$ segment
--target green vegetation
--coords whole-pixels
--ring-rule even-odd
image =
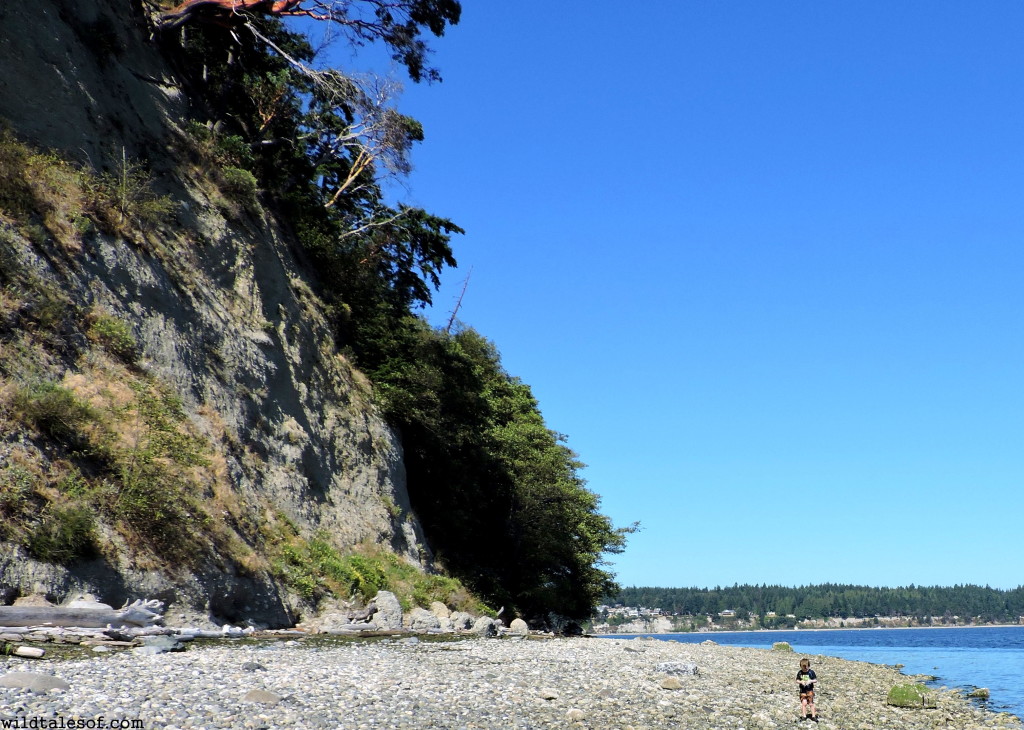
[[[773,651],[788,652],[792,652],[794,651],[791,645],[787,642],[774,642],[772,648]]]
[[[726,609],[735,610],[742,617],[757,617],[760,625],[766,628],[791,627],[798,620],[834,617],[841,618],[873,618],[877,616],[899,616],[919,619],[922,623],[927,616],[937,623],[953,623],[966,621],[1015,623],[1024,612],[1024,586],[1009,591],[971,585],[940,587],[911,586],[895,588],[876,588],[852,585],[823,584],[797,587],[742,585],[709,589],[689,588],[629,587],[606,597],[605,602],[661,609],[669,613],[696,615],[715,615]]]
[[[386,203],[381,181],[408,171],[411,146],[424,138],[420,124],[391,107],[388,82],[349,76],[338,70],[315,71],[314,54],[307,40],[269,17],[233,18],[236,28],[194,23],[176,45],[163,38],[182,69],[193,71],[189,93],[200,113],[186,129],[197,159],[210,168],[247,170],[243,191],[264,190],[263,203],[291,225],[319,275],[318,294],[332,316],[339,348],[372,378],[375,397],[403,438],[410,497],[440,564],[456,579],[487,601],[545,623],[552,614],[582,620],[600,596],[616,589],[611,574],[602,568],[603,554],[620,551],[631,528],[616,528],[598,511],[599,501],[579,476],[580,463],[559,434],[547,428],[529,388],[503,370],[496,347],[470,328],[451,333],[431,328],[416,312],[430,302],[444,269],[456,266],[449,239],[462,231],[454,222],[420,209]],[[333,552],[327,539],[302,540],[297,534],[280,540],[274,568],[305,598],[372,592],[384,580],[372,564]],[[414,28],[436,32],[457,19],[458,3],[446,3],[413,15]],[[422,46],[414,46],[419,55],[402,55],[414,79],[426,76]],[[392,47],[393,36],[377,37]],[[435,589],[414,588],[423,596]],[[233,184],[221,182],[225,195]]]
[[[51,382],[40,382],[20,388],[14,395],[13,407],[29,422],[42,432],[59,441],[69,445],[74,445],[85,440],[84,430],[88,425],[97,421],[98,415],[90,405],[80,399],[71,390]]]
[[[326,535],[302,535],[285,521],[268,530],[212,473],[209,444],[195,434],[175,397],[142,369],[131,323],[99,308],[85,309],[24,265],[11,241],[25,238],[48,254],[76,255],[102,233],[156,246],[149,232],[175,215],[178,206],[159,192],[149,164],[121,153],[96,170],[29,148],[3,129],[0,141],[0,419],[52,447],[44,465],[27,448],[0,477],[13,487],[0,498],[4,535],[46,561],[67,562],[110,548],[109,531],[156,565],[194,565],[211,557],[216,544],[235,557],[250,549],[250,566],[269,567],[251,553],[267,548],[270,568],[306,599],[371,595],[386,586],[410,602],[473,606],[474,596],[540,623],[585,618],[598,597],[616,589],[602,556],[621,550],[631,528],[614,528],[579,475],[581,464],[561,435],[547,427],[529,387],[504,371],[496,347],[472,329],[434,330],[417,313],[429,303],[444,270],[456,266],[450,238],[462,232],[457,223],[424,210],[389,202],[384,182],[409,173],[411,147],[424,138],[421,124],[393,108],[394,82],[318,68],[310,42],[275,19],[269,3],[240,14],[217,0],[161,16],[156,39],[180,73],[195,117],[175,144],[184,165],[208,198],[230,216],[270,214],[289,228],[320,280],[303,302],[328,312],[338,350],[372,378],[374,399],[403,438],[411,500],[446,576],[427,576],[389,554],[366,547],[343,555]],[[456,0],[400,0],[367,23],[342,24],[354,43],[381,41],[415,80],[440,78],[428,64],[423,34],[440,35],[461,13]],[[121,46],[112,24],[95,38],[96,48]],[[371,3],[351,3],[336,12],[362,20]],[[395,520],[402,516],[398,506],[385,498],[383,506]]]
[[[50,504],[44,513],[41,520],[34,525],[28,537],[27,546],[29,553],[39,560],[57,563],[71,563],[78,559],[95,556],[97,549],[96,525],[92,510],[87,506],[79,504],[64,506]]]
[[[82,237],[97,228],[136,241],[139,231],[149,230],[167,221],[177,208],[169,196],[156,194],[152,177],[142,162],[130,159],[123,152],[113,171],[102,172],[72,163],[53,153],[36,151],[17,139],[9,129],[0,127],[0,212],[15,220],[26,236],[35,243],[42,244],[50,237],[70,252],[80,250]]]
[[[112,315],[101,313],[96,313],[91,316],[91,322],[88,327],[87,334],[90,339],[98,343],[112,355],[129,364],[134,362],[138,356],[137,347],[137,342],[127,322]]]
[[[153,189],[151,175],[143,163],[127,158],[123,148],[121,157],[115,170],[90,179],[94,195],[92,202],[94,211],[110,231],[132,239],[134,229],[148,230],[165,221],[175,212],[176,206],[170,197],[158,195]]]
[[[929,690],[922,684],[900,684],[891,688],[887,697],[887,704],[894,706],[912,708],[935,708],[937,703],[934,692]]]
[[[326,597],[349,599],[358,598],[364,602],[372,599],[380,589],[395,592],[406,610],[414,605],[428,606],[434,600],[453,607],[478,613],[493,612],[474,598],[458,580],[447,576],[425,574],[418,568],[407,563],[394,553],[370,546],[362,546],[355,551],[344,555],[332,545],[328,534],[322,532],[311,539],[302,538],[295,524],[280,512],[273,522],[275,526],[270,541],[273,570],[294,590],[307,601],[315,603]]]
[[[597,598],[613,585],[610,574],[600,568],[602,554],[620,550],[630,529],[616,529],[597,510],[599,501],[577,474],[581,465],[560,434],[547,429],[529,388],[503,370],[495,347],[470,328],[449,335],[409,319],[405,329],[393,332],[392,348],[371,373],[391,419],[402,428],[413,507],[433,539],[434,548],[444,564],[493,603],[512,606],[536,621],[552,611],[574,618],[587,615]]]

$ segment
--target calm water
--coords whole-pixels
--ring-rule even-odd
[[[1024,719],[1024,626],[985,627],[918,629],[876,629],[854,630],[729,632],[670,634],[654,634],[652,638],[697,644],[708,639],[724,645],[770,648],[774,642],[787,641],[799,653],[824,655],[888,665],[903,664],[905,674],[925,674],[938,676],[933,685],[954,688],[987,687],[992,693],[986,707],[996,711],[1008,711]]]

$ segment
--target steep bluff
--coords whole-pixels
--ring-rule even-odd
[[[151,40],[140,9],[108,0],[0,4],[0,117],[10,126],[5,175],[24,174],[0,212],[0,462],[6,520],[36,529],[26,513],[65,514],[77,503],[97,504],[96,549],[83,559],[37,561],[13,527],[0,534],[0,593],[7,598],[41,591],[57,601],[86,590],[111,603],[141,596],[164,598],[182,611],[235,621],[250,619],[275,626],[290,623],[304,604],[300,559],[312,545],[342,553],[355,547],[392,552],[419,566],[429,557],[406,494],[400,442],[375,411],[367,381],[336,352],[327,320],[285,227],[264,211],[257,198],[233,200],[198,165],[183,131],[189,102]],[[75,208],[89,203],[91,173],[91,169],[124,196],[110,226],[95,226]],[[76,421],[65,430],[39,413],[56,394],[80,410]],[[129,194],[146,187],[162,214],[132,223]],[[153,535],[139,526],[146,508],[173,513]],[[184,461],[162,446],[171,437],[194,446],[195,457]],[[178,506],[158,503],[164,477],[168,494],[183,496]],[[57,155],[29,157],[11,139]],[[174,560],[173,553],[184,542],[192,547],[190,560]],[[150,495],[131,512],[129,498]]]

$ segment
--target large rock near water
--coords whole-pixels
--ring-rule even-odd
[[[498,632],[498,623],[493,619],[489,617],[479,617],[473,625],[471,631],[474,634],[487,637],[496,636]]]
[[[387,591],[380,591],[374,599],[377,608],[377,612],[374,616],[374,622],[380,629],[389,630],[399,630],[403,628],[403,618],[401,605],[394,593]]]
[[[452,630],[459,631],[465,631],[471,629],[474,623],[474,618],[468,613],[460,611],[451,612],[449,619],[451,623]]]

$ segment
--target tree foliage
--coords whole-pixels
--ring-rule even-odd
[[[355,78],[335,69],[318,70],[310,43],[270,16],[284,14],[271,3],[230,4],[190,2],[164,17],[195,21],[200,13],[231,22],[196,24],[169,46],[191,86],[201,144],[220,164],[251,171],[264,193],[263,204],[289,223],[318,276],[319,293],[332,313],[338,345],[371,376],[377,397],[403,438],[411,500],[441,563],[485,599],[540,622],[553,616],[584,619],[600,596],[617,588],[601,557],[621,550],[631,528],[616,528],[598,511],[599,501],[577,473],[581,465],[561,435],[546,427],[530,388],[504,371],[495,346],[470,328],[452,334],[432,328],[415,312],[430,303],[444,269],[457,265],[449,241],[461,230],[454,222],[421,209],[385,203],[381,179],[407,173],[409,149],[424,136],[420,124],[391,107],[393,86],[371,78]],[[458,4],[447,0],[396,3],[332,3],[333,9],[348,12],[364,6],[401,15],[376,17],[392,35],[380,36],[394,48],[416,41],[415,28],[424,27],[437,34],[457,18]],[[295,10],[310,4],[285,2]],[[415,79],[418,60],[408,66]]]
[[[914,586],[891,588],[836,584],[823,584],[810,586],[792,587],[761,585],[735,585],[731,587],[699,588],[629,587],[615,594],[612,600],[628,605],[660,608],[668,612],[689,615],[714,614],[727,609],[762,617],[771,611],[780,616],[792,615],[799,619],[822,618],[868,618],[878,616],[969,618],[984,621],[1016,621],[1024,612],[1024,586],[1009,591],[971,585],[957,585],[952,587]]]
[[[616,587],[609,572],[602,568],[602,554],[620,552],[632,528],[614,528],[610,520],[598,512],[599,500],[577,472],[583,466],[565,443],[565,437],[547,428],[529,387],[505,372],[494,345],[470,328],[451,334],[430,328],[419,319],[409,317],[377,354],[378,364],[372,371],[393,422],[402,429],[413,505],[435,543],[441,561],[480,592],[536,621],[548,622],[552,613],[572,619],[586,618],[598,598]]]
[[[191,23],[205,23],[230,28],[239,26],[258,16],[277,18],[304,17],[326,22],[341,30],[348,40],[357,45],[383,41],[391,51],[393,59],[402,63],[414,81],[440,79],[438,71],[425,65],[430,50],[422,38],[424,30],[436,36],[443,35],[447,26],[458,24],[461,14],[461,4],[456,0],[185,0],[159,14],[158,26],[166,31]]]

